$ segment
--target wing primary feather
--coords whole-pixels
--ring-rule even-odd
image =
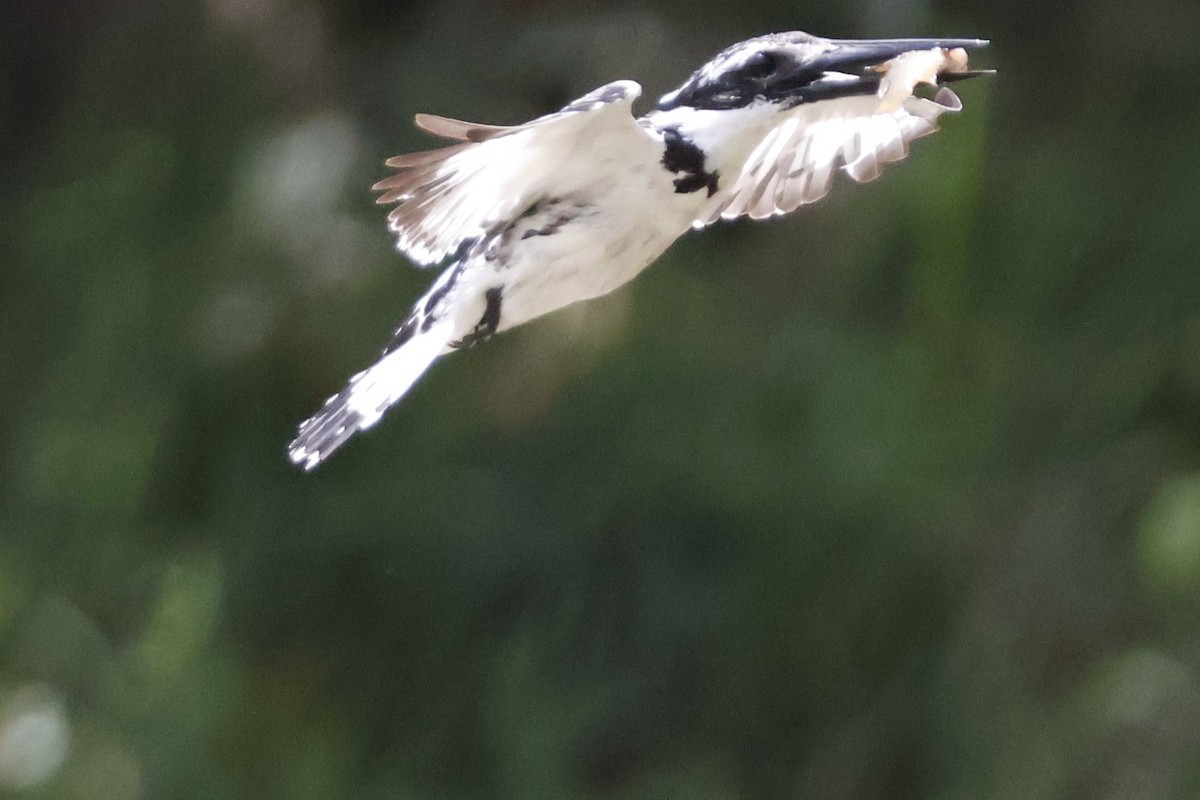
[[[411,169],[442,162],[469,147],[471,143],[464,143],[440,148],[399,155],[388,158],[385,162],[385,166],[398,169]]]
[[[474,123],[436,115],[420,113],[415,115],[414,122],[418,128],[435,136],[452,140],[470,142],[480,142],[498,135],[514,130],[512,126],[502,126]]]

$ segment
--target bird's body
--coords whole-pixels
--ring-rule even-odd
[[[302,427],[289,449],[292,460],[310,470],[356,432],[374,424],[439,356],[578,301],[601,296],[629,282],[687,230],[724,218],[774,216],[824,196],[839,166],[857,181],[872,180],[886,162],[904,157],[908,141],[934,131],[939,114],[960,109],[956,96],[944,89],[933,101],[912,96],[913,84],[968,75],[961,47],[983,44],[976,40],[896,40],[876,42],[837,42],[795,33],[759,37],[726,50],[639,120],[630,111],[641,87],[629,80],[605,85],[557,112],[509,129],[419,114],[418,126],[457,143],[442,149],[390,159],[397,173],[377,183],[381,203],[399,203],[388,218],[400,250],[422,265],[447,265],[400,326],[379,362],[356,376]],[[886,86],[889,72],[908,86]]]

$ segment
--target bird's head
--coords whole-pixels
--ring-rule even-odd
[[[683,85],[659,99],[658,110],[664,112],[679,108],[716,111],[739,109],[759,103],[788,108],[801,104],[842,97],[877,93],[894,60],[909,52],[936,51],[964,53],[961,58],[948,58],[934,66],[933,76],[919,75],[920,82],[932,77],[940,81],[957,80],[979,74],[965,69],[965,49],[987,45],[986,40],[954,39],[838,40],[826,39],[799,32],[786,32],[757,37],[729,47],[699,69]]]

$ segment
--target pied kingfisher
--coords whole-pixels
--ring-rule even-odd
[[[725,49],[639,119],[630,110],[642,87],[629,79],[610,83],[552,113],[522,125],[504,128],[418,113],[414,123],[423,130],[456,143],[439,149],[394,157],[385,163],[397,172],[375,184],[379,203],[396,205],[387,218],[399,250],[421,266],[444,265],[444,270],[399,326],[378,362],[358,374],[301,427],[288,452],[292,461],[311,470],[357,432],[376,424],[437,358],[562,307],[608,293],[633,279],[688,229],[742,216],[759,219],[786,213],[826,196],[837,167],[859,183],[876,179],[884,164],[904,158],[911,140],[935,132],[940,114],[962,110],[958,97],[944,86],[931,98],[916,96],[918,84],[932,86],[982,73],[968,70],[965,49],[987,44],[976,39],[835,40],[790,31],[754,38]]]

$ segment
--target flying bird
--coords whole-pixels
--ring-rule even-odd
[[[420,266],[443,266],[440,274],[399,325],[378,362],[357,374],[302,425],[288,449],[291,461],[312,470],[356,433],[374,425],[439,357],[573,303],[606,294],[632,280],[687,230],[742,216],[758,219],[784,214],[825,197],[838,170],[860,183],[876,179],[886,164],[906,157],[910,141],[934,132],[941,114],[961,111],[961,100],[944,85],[931,97],[917,89],[983,74],[967,69],[966,50],[988,44],[980,39],[832,40],[796,31],[757,37],[728,47],[660,100],[650,113],[635,119],[631,109],[642,88],[630,79],[606,84],[553,113],[514,127],[478,124],[425,114],[415,116],[417,127],[455,143],[439,149],[393,157],[385,163],[396,171],[374,185],[380,204],[396,204],[387,218],[399,250]]]

